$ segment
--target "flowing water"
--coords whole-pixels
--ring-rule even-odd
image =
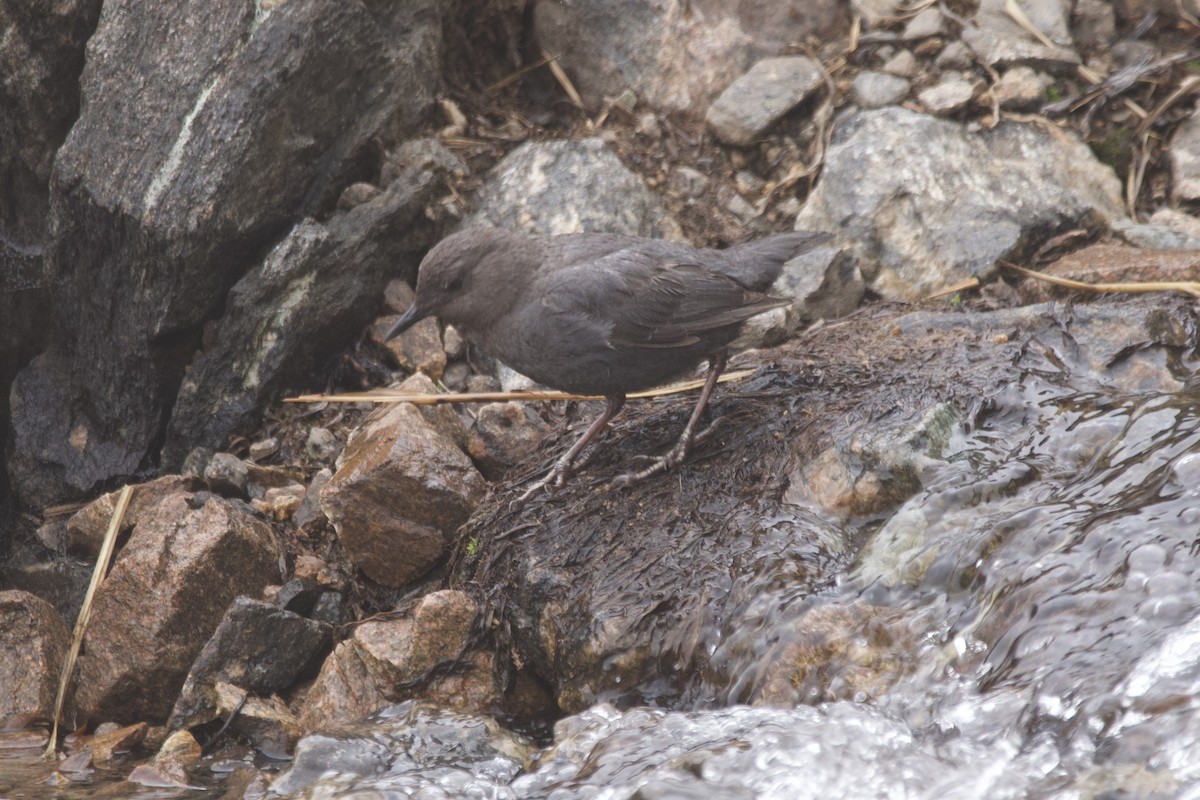
[[[405,704],[337,735],[307,738],[278,789],[290,796],[313,798],[780,798],[1200,798],[1200,387],[1194,362],[1161,362],[1144,377],[1063,382],[1061,362],[1050,353],[1030,363],[1021,384],[998,389],[924,477],[922,490],[884,520],[863,521],[835,536],[835,522],[800,513],[780,524],[807,526],[813,538],[859,542],[835,579],[818,586],[800,579],[788,557],[734,589],[744,600],[743,624],[714,633],[708,644],[710,679],[676,709],[619,709],[602,704],[557,724],[554,745],[543,749],[477,719]],[[850,623],[842,631],[855,640],[828,658],[811,682],[779,683],[770,670],[823,614]],[[43,785],[6,789],[5,797],[56,797],[57,790]],[[206,796],[198,792],[142,794],[127,786],[128,796]],[[798,702],[778,706],[791,690]]]

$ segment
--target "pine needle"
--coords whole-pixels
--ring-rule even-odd
[[[1108,283],[1089,283],[1043,274],[1005,262],[1000,262],[1006,267],[1034,279],[1069,288],[1100,292],[1116,292],[1139,293],[1166,291],[1179,291],[1200,299],[1200,281],[1134,282]]]

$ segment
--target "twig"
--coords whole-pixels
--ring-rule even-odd
[[[1043,274],[1006,262],[999,262],[1004,266],[1034,279],[1070,288],[1101,292],[1115,292],[1142,293],[1164,291],[1179,291],[1200,299],[1200,281],[1137,282],[1115,283],[1089,283]]]
[[[340,402],[347,403],[365,402],[382,403],[397,403],[404,402],[419,405],[432,405],[466,403],[504,402],[516,400],[549,401],[603,399],[598,395],[583,395],[554,391],[536,391],[434,394],[409,393],[394,389],[379,389],[368,392],[337,394],[313,394],[283,399],[287,403]],[[660,388],[628,394],[629,398],[648,398],[693,391],[704,386],[704,380],[695,380]],[[723,374],[718,381],[722,383],[745,378],[755,370],[740,370]]]

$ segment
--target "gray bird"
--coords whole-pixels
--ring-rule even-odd
[[[522,500],[545,486],[560,486],[572,475],[579,454],[621,409],[628,393],[663,385],[708,359],[707,379],[692,415],[675,446],[644,469],[618,477],[614,485],[626,485],[680,465],[692,445],[699,420],[727,360],[727,347],[737,336],[744,320],[789,303],[765,294],[790,259],[832,239],[826,232],[783,233],[721,250],[702,249],[660,240],[594,233],[542,237],[504,229],[474,227],[447,237],[428,252],[419,269],[415,301],[386,335],[389,340],[429,315],[451,324],[500,361],[541,384],[572,393],[604,396],[608,403],[603,413],[555,464],[549,474],[525,493]]]

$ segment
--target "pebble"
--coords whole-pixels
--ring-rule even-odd
[[[310,430],[305,443],[305,451],[315,460],[322,463],[331,463],[341,451],[341,446],[332,432],[325,427],[315,427]]]

